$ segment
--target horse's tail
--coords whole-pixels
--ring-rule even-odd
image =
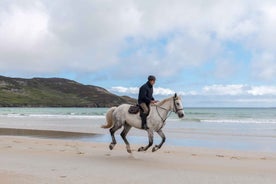
[[[112,107],[107,111],[106,116],[106,124],[101,126],[101,128],[106,128],[104,129],[111,128],[112,127],[114,123],[113,122],[113,114],[114,110],[118,107]]]

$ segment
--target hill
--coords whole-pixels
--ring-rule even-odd
[[[75,81],[70,80],[61,78],[36,78],[28,79],[16,78],[12,78],[0,76],[0,106],[5,107],[108,107],[115,106],[119,105],[123,103],[128,103],[132,104],[136,103],[136,100],[129,97],[118,96],[109,92],[105,89],[97,86],[89,85],[84,85],[79,83]]]

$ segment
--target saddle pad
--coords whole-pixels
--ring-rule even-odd
[[[129,110],[127,111],[131,114],[137,114],[140,110],[140,106],[137,104],[138,105],[134,105],[130,106]]]

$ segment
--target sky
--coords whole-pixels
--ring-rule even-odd
[[[126,95],[136,98],[140,86],[146,82],[148,75],[155,75],[157,79],[154,89],[154,97],[160,100],[176,93],[182,96],[184,107],[276,107],[276,1],[270,0],[136,0],[0,0],[0,75],[11,77],[29,78],[38,77],[58,77],[70,79],[84,84],[100,86],[118,95]]]

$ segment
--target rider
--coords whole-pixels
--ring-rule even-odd
[[[148,75],[148,80],[145,84],[140,87],[139,92],[138,99],[138,103],[142,109],[143,110],[140,114],[142,121],[142,129],[148,129],[147,124],[147,116],[149,113],[149,107],[150,103],[154,103],[156,102],[153,97],[153,85],[154,85],[156,80],[155,76],[151,75],[149,77]]]

